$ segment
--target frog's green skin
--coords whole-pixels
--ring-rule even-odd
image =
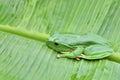
[[[56,56],[59,57],[74,58],[76,58],[78,60],[81,58],[92,60],[95,59],[99,59],[104,58],[112,54],[113,50],[111,47],[111,46],[110,42],[98,35],[94,34],[91,33],[82,35],[70,34],[63,34],[55,33],[54,35],[50,37],[48,41],[46,43],[48,47],[54,50],[59,53],[61,53]]]

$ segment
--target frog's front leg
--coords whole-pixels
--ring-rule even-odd
[[[84,48],[80,46],[81,47],[77,47],[76,50],[75,50],[72,52],[61,52],[61,54],[57,54],[57,58],[76,58],[76,60],[80,60],[80,57],[79,57],[83,52]]]

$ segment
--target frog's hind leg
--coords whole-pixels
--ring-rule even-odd
[[[108,52],[105,52],[101,53],[97,53],[101,55],[89,55],[81,54],[80,58],[81,56],[81,58],[90,60],[101,59],[105,58],[111,55],[113,53]]]
[[[99,45],[94,45],[87,47],[84,52],[84,54],[81,54],[81,58],[92,60],[95,59],[101,59],[106,57],[112,54],[113,50],[113,48],[112,50],[109,46]]]

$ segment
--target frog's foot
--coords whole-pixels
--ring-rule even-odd
[[[78,57],[75,59],[79,61],[81,59]]]
[[[61,57],[60,54],[58,54],[55,56],[59,59]]]
[[[81,56],[79,56],[74,59],[79,60],[81,59]]]

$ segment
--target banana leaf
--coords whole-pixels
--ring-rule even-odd
[[[120,16],[120,1],[118,0],[0,0],[0,25],[8,25],[12,27],[21,28],[30,31],[46,33],[51,35],[52,34],[56,32],[67,32],[76,33],[76,34],[89,32],[93,33],[98,34],[112,42],[113,48],[116,52],[120,51],[119,45],[120,47]],[[4,32],[0,32],[0,80],[119,80],[120,78],[120,64],[116,63],[116,62],[105,59],[97,60],[93,61],[89,61],[82,59],[79,61],[64,58],[60,59],[56,59],[56,52],[55,52],[47,47],[45,43],[27,38]]]

